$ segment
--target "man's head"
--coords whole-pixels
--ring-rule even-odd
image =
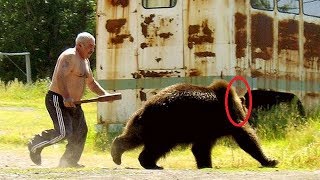
[[[83,32],[78,34],[76,39],[75,41],[77,50],[80,54],[82,58],[90,58],[90,57],[94,51],[95,47],[95,40],[94,36],[89,33],[85,32]]]

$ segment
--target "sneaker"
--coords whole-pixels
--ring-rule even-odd
[[[30,142],[29,141],[28,146],[29,154],[30,158],[34,164],[35,163],[37,165],[41,165],[41,153],[42,149],[39,148],[34,151],[36,152],[32,151],[32,143]]]

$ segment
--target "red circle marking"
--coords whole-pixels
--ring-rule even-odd
[[[247,123],[249,118],[251,114],[252,106],[252,96],[250,87],[246,79],[241,76],[235,76],[229,83],[227,87],[227,89],[225,95],[225,99],[224,104],[225,102],[225,108],[226,114],[228,118],[228,119],[233,125],[237,127],[241,127],[246,123]],[[229,92],[231,88],[232,84],[237,80],[241,80],[245,85],[246,86],[249,97],[249,106],[247,114],[245,118],[242,122],[238,124],[234,121],[230,115],[228,104],[228,100]]]

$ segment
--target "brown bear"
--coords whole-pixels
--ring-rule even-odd
[[[298,97],[295,94],[286,92],[281,92],[270,90],[258,89],[256,90],[251,90],[252,100],[252,113],[249,121],[251,126],[253,127],[257,127],[258,123],[258,115],[259,111],[268,111],[272,109],[272,108],[281,105],[279,104],[284,104],[288,105],[290,111],[291,110],[296,111],[299,116],[300,116],[302,120],[305,120],[306,116],[305,109],[302,103]],[[245,100],[249,98],[249,93],[247,92],[244,96]],[[247,108],[249,105],[248,101],[245,102]]]
[[[228,119],[225,111],[224,100],[228,82],[221,80],[217,80],[207,87],[198,86],[189,84],[177,84],[165,88],[151,98],[138,110],[131,116],[126,125],[124,132],[113,140],[111,147],[111,155],[115,163],[121,165],[121,157],[124,152],[135,148],[144,145],[143,149],[139,156],[139,160],[142,167],[146,169],[163,169],[156,164],[158,160],[172,150],[175,146],[180,145],[192,144],[192,152],[195,158],[198,168],[212,168],[211,155],[211,150],[217,139],[223,136],[232,136],[241,148],[266,167],[274,167],[278,164],[278,160],[271,160],[264,155],[254,132],[247,123],[245,126],[239,127],[234,126]],[[240,123],[246,116],[246,109],[234,89],[231,88],[228,101],[230,115],[236,123]]]
[[[290,106],[294,106],[291,108],[296,108],[298,113],[301,117],[305,117],[306,115],[305,110],[302,103],[298,97],[295,94],[286,92],[281,92],[270,90],[256,89],[258,90],[251,90],[252,98],[252,109],[254,110],[261,109],[265,110],[269,110],[273,107],[282,103],[287,104]],[[249,97],[248,92],[244,95],[244,99]],[[246,102],[246,106],[249,106],[248,102]]]

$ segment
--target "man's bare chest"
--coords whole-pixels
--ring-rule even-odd
[[[78,61],[75,65],[73,71],[74,75],[78,77],[82,77],[84,78],[88,77],[89,71],[89,65],[87,61],[88,60],[80,60],[82,61]]]

